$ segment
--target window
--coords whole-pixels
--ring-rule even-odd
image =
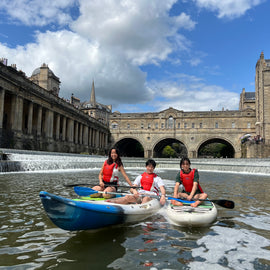
[[[181,126],[179,122],[178,124],[178,128],[179,130]]]
[[[187,123],[184,123],[184,128],[187,128]]]
[[[215,128],[218,128],[219,126],[217,121],[215,124]]]
[[[158,123],[155,123],[155,128],[158,129]]]
[[[247,128],[251,128],[251,125],[249,121],[247,124]]]
[[[199,125],[201,129],[203,126],[203,124],[201,123]]]
[[[235,124],[236,123],[232,122],[232,128],[235,128]]]
[[[130,129],[130,124],[128,122],[127,127],[127,129]]]
[[[162,123],[161,126],[162,129],[164,129],[164,123]]]
[[[192,128],[195,128],[195,123],[192,123]]]
[[[144,124],[142,122],[141,124],[141,129],[145,128],[144,127]]]
[[[152,124],[148,123],[148,129],[151,129],[151,125]]]
[[[171,115],[168,119],[168,129],[173,129],[174,127],[174,120],[172,116]]]
[[[112,123],[112,129],[117,129],[118,128],[118,124],[116,123]]]

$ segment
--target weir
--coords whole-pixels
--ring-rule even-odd
[[[38,151],[15,150],[11,149],[0,149],[3,153],[7,154],[8,160],[0,160],[0,173],[11,172],[34,172],[43,171],[66,170],[75,170],[100,169],[107,156],[73,154],[61,153],[57,153]],[[202,171],[224,172],[254,174],[270,175],[270,158],[264,159],[191,159],[192,167]],[[172,159],[156,158],[157,165],[156,169],[173,169],[178,170],[180,167],[180,159]],[[145,163],[146,159],[140,158],[129,158],[123,157],[122,160],[126,169],[131,168],[145,168]]]

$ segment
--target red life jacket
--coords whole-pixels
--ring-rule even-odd
[[[193,187],[194,177],[195,169],[193,169],[188,173],[183,173],[182,169],[180,172],[180,179],[182,182],[184,186],[185,190],[185,191],[190,193],[191,192]],[[199,189],[202,194],[203,192],[203,191],[201,187],[198,182],[198,189]]]
[[[141,182],[140,180],[141,184],[142,188],[143,186],[143,190],[150,191],[152,188],[154,181],[154,179],[157,175],[153,173],[151,174],[149,174],[145,172],[142,175]]]
[[[113,174],[114,168],[117,169],[118,167],[119,166],[115,163],[113,163],[109,165],[106,160],[104,163],[103,170],[103,181],[106,182],[111,182],[118,181],[118,176],[114,175]]]

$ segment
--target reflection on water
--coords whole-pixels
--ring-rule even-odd
[[[76,197],[72,188],[66,188],[63,184],[72,183],[88,183],[95,185],[98,180],[99,169],[92,168],[87,170],[69,170],[54,172],[0,174],[0,269],[77,269],[141,269],[266,269],[270,269],[270,197],[268,193],[270,189],[270,176],[265,176],[213,173],[200,171],[201,185],[211,198],[216,199],[221,198],[233,200],[237,206],[233,210],[218,207],[218,218],[214,225],[205,228],[180,228],[169,223],[163,210],[156,215],[138,224],[120,225],[94,231],[78,232],[69,232],[56,228],[47,217],[39,198],[39,192],[43,190],[66,197]],[[168,194],[173,194],[174,180],[177,171],[158,168],[156,172],[165,180]],[[132,180],[144,169],[128,168],[127,173]],[[119,180],[124,183],[123,179]]]

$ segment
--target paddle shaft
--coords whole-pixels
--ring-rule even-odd
[[[75,193],[79,195],[80,196],[87,196],[98,193],[103,194],[120,195],[130,195],[134,196],[136,194],[124,193],[113,192],[97,191],[95,190],[90,188],[82,187],[75,186],[74,189]],[[148,194],[141,194],[140,192],[139,196],[141,196],[155,198],[159,199],[160,197],[160,196]]]
[[[65,187],[72,187],[81,186],[85,186],[89,185],[93,186],[93,184],[85,183],[82,183],[78,184],[64,184]],[[135,188],[133,189],[137,188],[135,189],[139,188],[143,188],[139,186],[138,187],[136,186],[132,187],[124,185],[109,185],[112,187],[127,188]]]
[[[188,201],[184,199],[186,198],[180,198],[168,197],[168,200],[176,200],[182,202],[187,202],[192,203],[196,201],[209,201],[214,203],[220,206],[225,208],[232,209],[234,208],[234,202],[229,200],[221,199],[215,200],[211,200],[205,199],[207,200],[199,199],[195,199],[193,198],[194,201]]]

